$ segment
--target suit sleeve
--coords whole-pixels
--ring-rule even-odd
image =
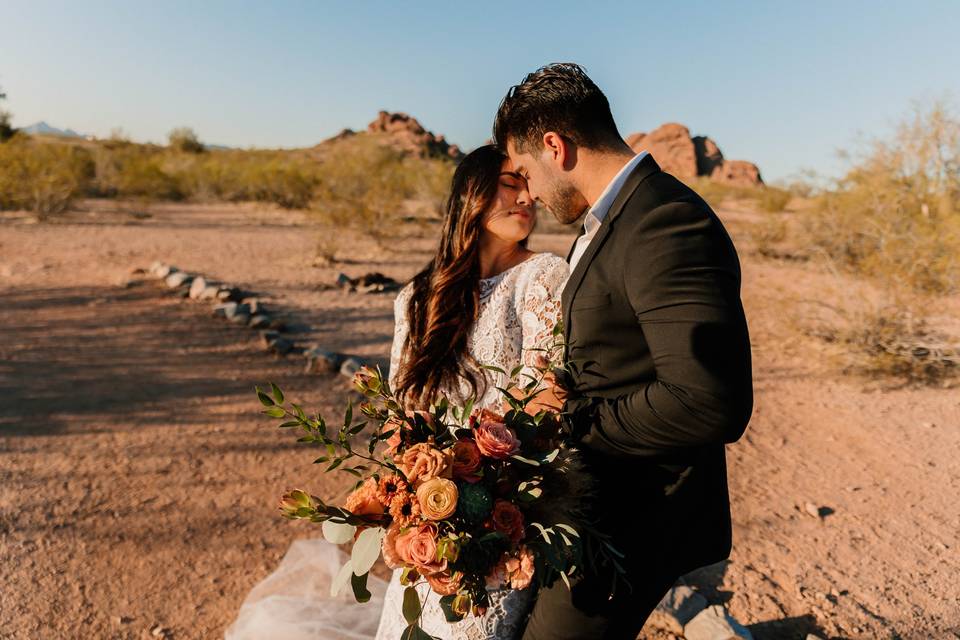
[[[684,202],[662,206],[645,214],[641,224],[625,229],[629,234],[630,255],[623,262],[624,289],[647,343],[657,377],[616,398],[575,398],[567,404],[576,431],[579,425],[584,447],[617,455],[651,455],[711,444],[735,442],[742,435],[752,411],[752,381],[750,345],[744,313],[739,295],[740,271],[735,249],[721,224],[702,203]]]

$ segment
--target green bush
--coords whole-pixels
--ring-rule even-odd
[[[168,134],[168,142],[170,147],[175,150],[187,153],[201,153],[205,151],[205,147],[199,139],[196,133],[191,129],[187,127],[181,127],[173,130]]]
[[[94,163],[87,150],[79,147],[54,143],[37,143],[22,135],[17,135],[9,141],[0,145],[0,208],[29,210],[42,218],[63,212],[87,187],[94,174]]]
[[[759,205],[764,211],[776,213],[784,211],[786,207],[793,197],[793,195],[790,191],[767,185],[759,188],[756,198]]]

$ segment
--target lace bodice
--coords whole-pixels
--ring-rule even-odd
[[[520,363],[531,368],[538,353],[527,350],[547,347],[551,343],[553,330],[561,314],[560,293],[568,275],[568,264],[556,255],[541,253],[502,273],[480,281],[480,304],[478,317],[468,341],[468,349],[478,363],[498,367],[508,373]],[[468,616],[454,625],[446,622],[436,594],[424,583],[417,587],[424,604],[420,624],[427,633],[442,640],[513,640],[518,638],[534,598],[533,590],[489,589],[490,606],[483,617]],[[376,640],[399,640],[407,624],[402,614],[403,586],[399,583],[400,570],[394,573],[387,590]],[[389,376],[392,387],[395,381],[408,331],[406,312],[413,289],[409,286],[400,292],[395,304],[395,331]],[[501,397],[496,387],[505,385],[505,375],[483,369],[486,385],[476,407],[501,406]],[[463,381],[457,389],[445,389],[452,402],[463,402],[470,394],[470,386]]]
[[[525,372],[530,373],[539,349],[549,346],[552,341],[552,332],[561,315],[560,293],[568,275],[568,265],[563,259],[548,253],[538,253],[519,264],[495,276],[480,281],[480,299],[478,316],[468,341],[469,354],[480,364],[496,366],[508,373],[519,364],[525,365]],[[391,355],[389,379],[392,387],[395,383],[404,345],[409,329],[407,321],[407,309],[412,293],[412,285],[408,285],[400,293],[395,302],[395,331]],[[506,376],[484,369],[485,386],[476,401],[476,407],[501,405],[501,395],[495,387],[503,387],[507,381]],[[472,391],[467,381],[461,381],[457,389],[445,389],[452,402],[464,402]]]

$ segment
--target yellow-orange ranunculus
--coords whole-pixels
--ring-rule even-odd
[[[431,520],[442,520],[452,515],[456,510],[458,498],[458,492],[457,485],[452,481],[442,478],[433,478],[420,485],[416,492],[422,516]]]

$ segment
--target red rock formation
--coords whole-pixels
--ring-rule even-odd
[[[427,130],[413,117],[404,113],[392,113],[385,111],[380,111],[377,118],[368,125],[367,132],[377,134],[386,134],[391,138],[390,142],[400,149],[420,155],[441,156],[447,156],[459,160],[463,155],[458,146],[449,144],[442,135],[437,136]]]
[[[682,179],[704,176],[716,181],[737,186],[757,186],[763,183],[758,167],[750,162],[725,160],[719,148],[713,140],[703,135],[691,138],[688,127],[675,123],[667,123],[649,133],[634,133],[627,137],[626,141],[634,151],[639,152],[645,150],[650,152],[664,170]]]

